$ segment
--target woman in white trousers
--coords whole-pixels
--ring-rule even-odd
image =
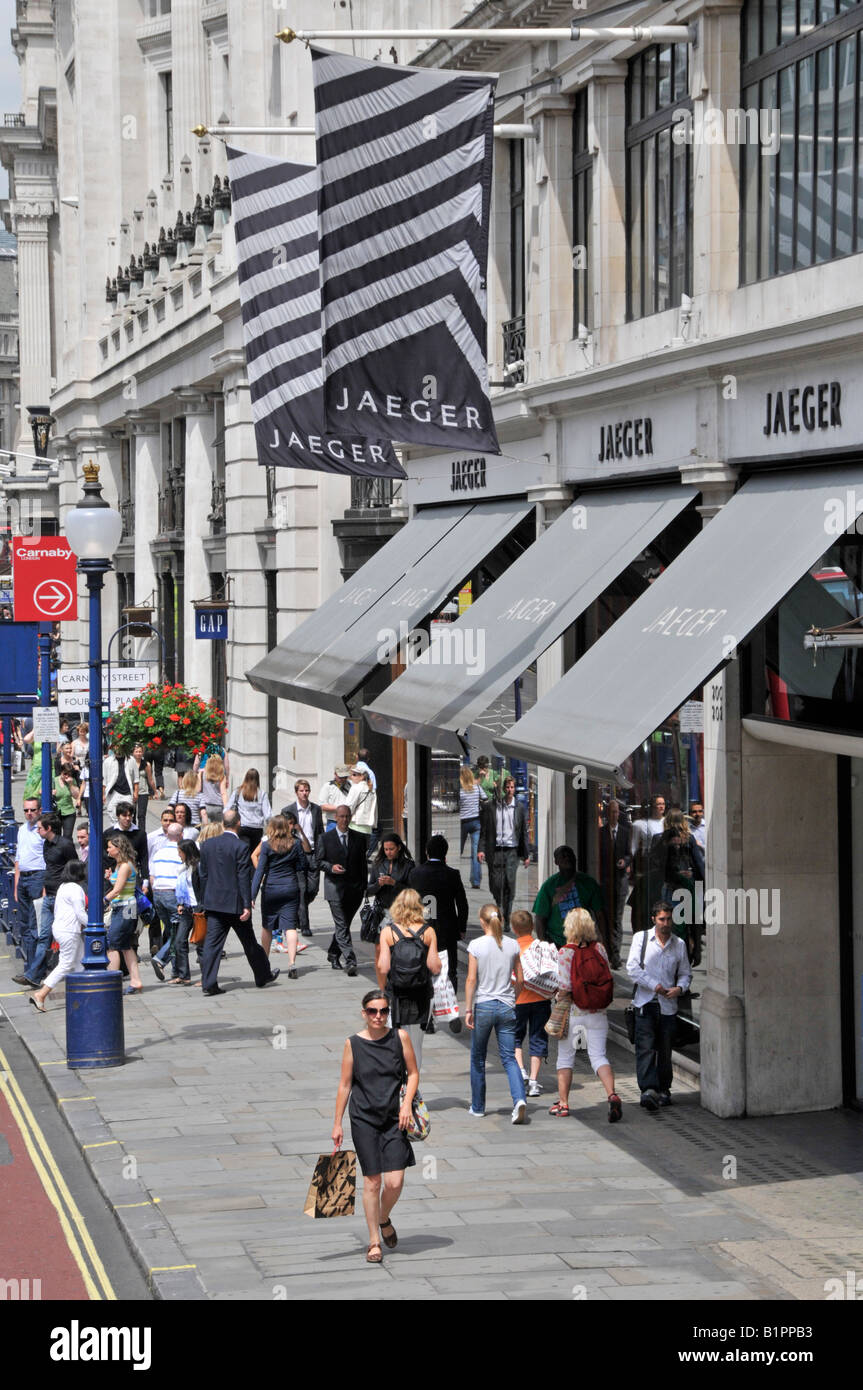
[[[39,1012],[45,1012],[45,999],[62,979],[81,965],[84,952],[82,929],[87,923],[87,909],[84,887],[87,877],[87,865],[74,859],[64,866],[55,901],[53,935],[59,946],[59,960],[57,966],[49,973],[41,987],[30,996],[30,1002]]]
[[[585,1030],[589,1061],[606,1092],[608,1103],[608,1119],[612,1124],[622,1118],[621,1100],[616,1092],[614,1074],[606,1053],[608,1027],[607,1010],[584,1011],[571,1002],[568,1036],[559,1040],[557,1063],[558,1099],[548,1113],[561,1118],[569,1116],[569,1095],[572,1082],[575,1051],[573,1033],[578,1026]],[[568,913],[564,922],[565,945],[559,950],[558,963],[560,987],[559,998],[567,994],[571,1000],[572,954],[581,949],[594,949],[607,962],[607,954],[599,941],[592,915],[585,908],[575,908]]]

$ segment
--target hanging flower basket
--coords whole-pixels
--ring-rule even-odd
[[[225,715],[223,711],[203,700],[198,693],[181,685],[151,684],[119,711],[106,720],[105,732],[112,749],[119,754],[128,754],[138,742],[150,753],[174,750],[191,759],[198,753],[203,753],[209,744],[222,742],[225,732]]]

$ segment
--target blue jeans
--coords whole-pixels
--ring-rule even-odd
[[[151,897],[156,914],[163,928],[163,938],[161,947],[152,958],[164,963],[170,956],[179,923],[176,895],[173,890],[153,890]]]
[[[471,856],[470,886],[475,889],[481,887],[481,868],[477,856],[480,831],[480,818],[468,818],[460,821],[461,832],[460,854],[463,850],[466,839],[470,838]]]
[[[191,908],[185,907],[179,916],[178,925],[174,939],[174,950],[173,973],[172,978],[190,979],[189,952],[189,936],[193,926],[193,914]],[[163,959],[161,951],[158,958]]]
[[[496,1033],[501,1062],[506,1072],[514,1105],[526,1099],[524,1082],[514,1056],[516,1015],[514,1006],[494,1000],[476,1004],[474,1010],[474,1028],[472,1036],[470,1068],[471,1084],[471,1108],[476,1112],[485,1112],[486,1084],[485,1066],[487,1050],[492,1031]]]
[[[18,918],[21,949],[24,954],[24,968],[25,972],[35,956],[37,948],[37,923],[34,902],[42,897],[45,874],[43,869],[38,871],[22,871],[19,876],[18,891]]]
[[[51,942],[53,938],[53,927],[55,900],[55,896],[51,895],[41,898],[40,921],[36,947],[32,962],[25,972],[31,981],[41,984],[44,977],[47,973],[46,961],[51,949]]]

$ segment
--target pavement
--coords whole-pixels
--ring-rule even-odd
[[[9,945],[0,949],[0,1006],[34,1056],[157,1298],[170,1300],[407,1299],[547,1299],[625,1301],[671,1297],[702,1301],[823,1299],[825,1281],[863,1268],[863,1234],[858,1217],[863,1189],[863,1120],[847,1111],[764,1119],[720,1120],[700,1108],[697,1087],[681,1073],[671,1108],[652,1114],[639,1109],[632,1054],[614,1045],[610,1054],[625,1108],[622,1124],[608,1125],[603,1090],[578,1054],[569,1120],[550,1117],[554,1070],[544,1068],[544,1097],[528,1102],[529,1123],[514,1129],[506,1079],[496,1058],[489,1065],[487,1114],[482,1120],[468,1115],[470,1034],[441,1031],[426,1041],[421,1086],[433,1123],[394,1215],[400,1243],[379,1268],[365,1265],[366,1229],[362,1214],[318,1224],[302,1214],[317,1155],[328,1152],[343,1039],[361,1026],[360,999],[374,981],[371,948],[359,945],[360,977],[330,970],[324,955],[331,928],[325,903],[312,908],[313,943],[298,961],[300,978],[258,990],[235,940],[221,968],[222,997],[159,984],[143,960],[144,995],[124,1000],[127,1064],[121,1068],[76,1073],[65,1066],[65,1007],[60,989],[39,1016],[10,977],[16,972]]]

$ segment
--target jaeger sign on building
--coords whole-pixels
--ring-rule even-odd
[[[817,454],[859,447],[863,436],[863,390],[846,365],[824,362],[791,365],[781,376],[776,371],[739,381],[736,398],[725,402],[727,457],[732,460],[791,455]]]

